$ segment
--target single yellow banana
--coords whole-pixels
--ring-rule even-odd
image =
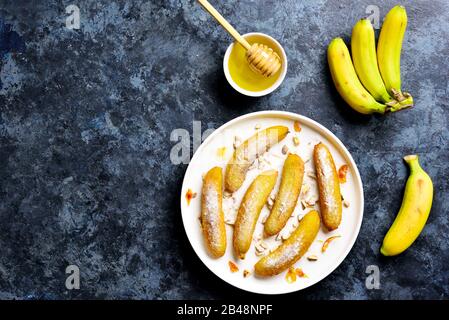
[[[233,242],[234,250],[236,254],[240,259],[244,259],[246,254],[250,247],[252,241],[253,235],[260,213],[266,202],[272,190],[276,183],[278,172],[274,170],[268,170],[258,175],[247,190],[241,202],[234,227]]]
[[[260,276],[272,276],[280,273],[292,266],[295,263],[306,253],[319,231],[320,227],[320,217],[317,211],[312,210],[305,215],[301,220],[297,228],[293,232],[288,239],[272,252],[258,261],[255,266],[255,273]]]
[[[411,172],[407,181],[402,204],[398,214],[394,222],[384,238],[382,246],[380,250],[384,256],[392,256],[400,254],[404,251],[414,242],[421,232],[424,227],[429,215],[431,209],[433,197],[433,186],[431,178],[428,175],[421,167],[417,155],[409,155],[403,158],[409,166]]]
[[[209,250],[209,252],[213,257],[218,258],[224,255],[227,246],[226,233],[224,218],[224,214],[222,208],[222,182],[223,180],[221,167],[214,167],[208,171],[203,180],[201,207],[201,224],[206,245]]]
[[[405,7],[399,5],[392,8],[385,17],[379,36],[377,48],[377,56],[379,69],[386,88],[393,97],[404,106],[413,106],[413,99],[410,94],[401,91],[401,84],[400,61],[403,40],[407,24],[407,16]]]
[[[369,19],[364,18],[359,20],[355,25],[352,31],[351,40],[351,48],[352,58],[357,75],[364,86],[377,101],[385,103],[396,103],[387,91],[379,71],[376,52],[374,29]]]
[[[298,155],[290,153],[285,160],[283,169],[281,182],[279,188],[273,207],[264,225],[264,229],[265,235],[270,236],[274,235],[280,232],[291,216],[296,206],[302,185],[304,172],[304,162]]]
[[[225,189],[232,193],[238,190],[245,180],[247,172],[249,168],[256,158],[260,156],[270,149],[274,145],[284,139],[289,131],[287,126],[273,126],[257,132],[236,148],[232,157],[227,164],[225,176]]]
[[[328,49],[328,61],[332,78],[337,90],[343,99],[355,110],[363,114],[381,113],[382,114],[387,111],[387,106],[384,104],[378,103],[363,86],[358,78],[351,60],[350,54],[348,49],[342,38],[335,38],[330,42]]]

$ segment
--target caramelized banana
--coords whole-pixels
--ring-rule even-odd
[[[222,169],[219,167],[215,167],[208,171],[203,180],[201,210],[201,222],[205,241],[211,255],[216,258],[223,256],[226,249],[226,232],[224,219],[224,215],[222,209]]]
[[[250,247],[253,235],[259,215],[269,196],[276,182],[278,173],[274,170],[270,170],[264,172],[257,176],[248,189],[245,194],[239,208],[234,228],[233,243],[235,252],[239,258],[244,259],[246,253]]]
[[[248,169],[257,157],[269,150],[272,146],[285,138],[288,133],[288,128],[284,126],[274,126],[258,132],[240,145],[236,149],[226,168],[225,183],[225,189],[230,192],[234,192],[238,190],[244,182]]]
[[[262,276],[272,276],[280,273],[292,266],[295,263],[305,254],[315,238],[320,228],[320,218],[318,212],[313,210],[305,215],[300,222],[297,228],[286,241],[281,244],[277,249],[268,255],[260,259],[255,266],[255,274]]]
[[[326,146],[322,143],[320,143],[314,146],[314,160],[319,192],[319,201],[321,214],[323,221],[323,223],[329,231],[336,229],[340,224],[342,216],[342,200],[340,190],[340,185],[338,176],[334,161],[330,152]]]
[[[277,196],[274,205],[268,218],[264,226],[264,231],[267,236],[271,236],[280,232],[288,220],[296,206],[300,192],[302,184],[304,172],[304,161],[297,155],[290,153],[285,161],[282,174],[282,178]]]

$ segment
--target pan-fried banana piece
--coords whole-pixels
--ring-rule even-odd
[[[288,133],[288,127],[282,126],[274,126],[260,131],[245,141],[239,146],[236,149],[232,157],[227,165],[225,179],[225,189],[230,192],[235,192],[240,188],[244,181],[249,168],[256,158],[264,153],[268,150],[275,144],[284,139]]]
[[[282,174],[282,178],[276,199],[270,214],[264,225],[264,231],[267,236],[271,236],[280,232],[288,220],[296,206],[300,192],[302,184],[304,172],[304,162],[297,154],[289,154],[285,161]]]
[[[320,228],[320,218],[317,211],[312,210],[303,217],[296,230],[292,233],[290,237],[271,253],[258,261],[255,266],[255,274],[262,276],[272,276],[280,273],[292,266],[295,263],[305,254],[315,238]]]
[[[314,146],[314,160],[319,192],[319,201],[321,214],[323,221],[323,223],[329,231],[336,229],[340,224],[342,216],[342,202],[339,179],[333,158],[329,150],[322,142]]]
[[[261,211],[267,200],[276,182],[278,174],[276,170],[270,170],[263,172],[257,176],[248,189],[245,194],[239,208],[236,221],[234,227],[233,242],[235,253],[239,258],[244,259],[246,252],[249,250],[257,221]]]
[[[218,167],[214,167],[207,172],[203,180],[201,209],[201,223],[205,241],[211,255],[216,258],[223,256],[226,249],[226,232],[224,219],[224,215],[222,209],[222,168]]]

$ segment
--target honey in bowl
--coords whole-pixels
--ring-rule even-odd
[[[248,91],[257,92],[268,89],[274,85],[281,75],[283,68],[281,67],[272,77],[267,77],[252,70],[247,60],[246,53],[246,49],[238,43],[234,43],[229,57],[228,66],[230,75],[233,81],[240,87]],[[277,45],[270,39],[261,35],[255,34],[246,36],[244,37],[250,44],[257,43],[264,44],[271,48],[282,58],[282,54]]]

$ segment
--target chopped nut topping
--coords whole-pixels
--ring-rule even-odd
[[[246,278],[251,274],[250,271],[245,269],[243,272],[243,277]]]
[[[286,232],[282,234],[281,238],[283,241],[287,240],[290,236],[291,235],[287,232]]]
[[[301,193],[306,194],[310,191],[310,185],[306,184],[303,184],[302,188],[301,189]]]
[[[264,224],[267,220],[269,215],[265,215],[262,220],[262,224]]]
[[[276,241],[281,241],[282,240],[281,233],[278,233],[275,238]]]
[[[261,244],[262,243],[257,243],[255,246],[256,253],[257,252],[264,252],[265,250]]]
[[[349,201],[345,200],[343,202],[343,206],[346,208],[348,208],[350,205]]]
[[[226,198],[232,197],[233,194],[228,191],[224,191],[223,196]]]
[[[311,255],[306,258],[310,261],[317,261],[318,259],[319,258],[315,255]]]
[[[312,196],[308,197],[308,198],[304,200],[306,204],[306,207],[312,207],[317,203],[318,199],[315,197]]]
[[[284,154],[284,155],[288,153],[289,151],[289,147],[288,149],[287,145],[284,145],[282,148],[282,154]]]
[[[316,176],[314,172],[310,171],[308,171],[307,174],[307,176],[311,178],[316,180]]]
[[[271,210],[273,207],[274,203],[274,199],[270,196],[267,200],[267,207]]]

